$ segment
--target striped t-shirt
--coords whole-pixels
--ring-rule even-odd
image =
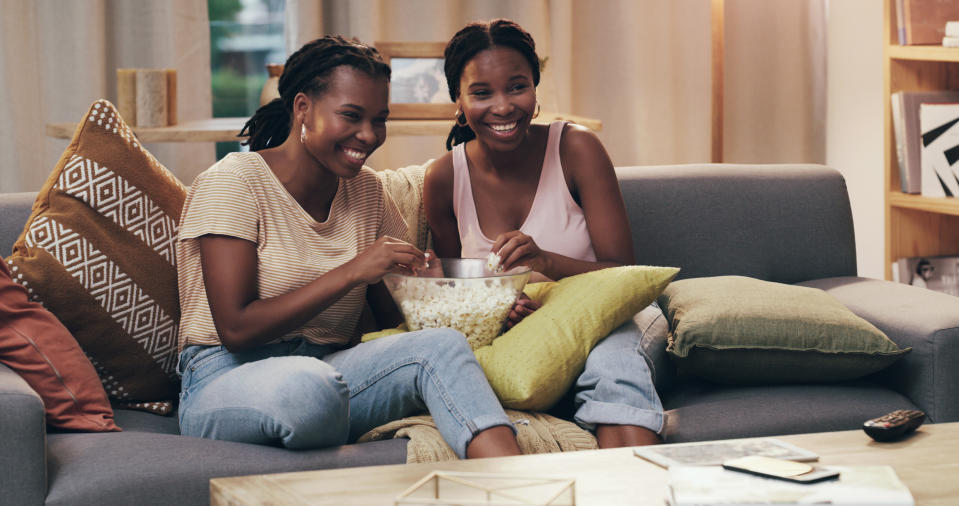
[[[365,167],[353,179],[340,178],[327,221],[317,222],[288,192],[258,153],[231,153],[198,176],[188,191],[180,220],[179,237],[176,250],[181,314],[178,346],[220,344],[212,318],[203,280],[198,237],[209,234],[232,236],[256,243],[258,258],[257,286],[259,297],[263,299],[278,296],[305,285],[363,252],[380,236],[403,237],[407,225],[372,169]],[[318,314],[306,324],[280,339],[302,336],[316,344],[334,343],[346,345],[355,337],[357,324],[365,299],[366,285],[351,290],[339,300]]]

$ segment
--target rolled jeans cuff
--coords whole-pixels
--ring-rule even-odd
[[[451,447],[460,459],[466,459],[466,448],[476,435],[488,429],[498,426],[508,426],[515,436],[518,432],[505,412],[503,415],[488,415],[475,418],[466,424],[461,426],[462,427],[455,439],[455,446]]]
[[[664,427],[664,415],[662,411],[642,409],[622,404],[615,404],[591,400],[586,402],[577,409],[574,419],[579,426],[587,430],[594,431],[597,424],[622,425],[631,425],[643,427],[660,434]]]

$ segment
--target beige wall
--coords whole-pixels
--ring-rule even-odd
[[[836,168],[845,176],[849,191],[856,233],[859,276],[883,278],[884,248],[883,174],[884,166],[883,129],[882,2],[875,0],[834,0],[829,2],[828,23],[828,58],[826,142],[826,164]]]

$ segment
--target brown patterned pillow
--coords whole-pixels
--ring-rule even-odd
[[[17,270],[16,281],[26,287],[32,298],[47,307],[70,330],[95,367],[110,398],[131,407],[169,414],[180,384],[175,373],[179,311],[174,248],[179,216],[185,196],[185,187],[143,147],[109,101],[99,100],[92,105],[38,196],[31,215],[6,262]]]

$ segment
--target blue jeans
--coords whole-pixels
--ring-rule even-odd
[[[312,344],[300,339],[265,345],[255,349],[234,353],[221,346],[189,346],[181,352],[179,369],[182,375],[179,416],[182,435],[260,444],[278,444],[291,449],[317,448],[345,444],[379,425],[426,410],[432,415],[440,433],[460,458],[465,458],[467,445],[477,433],[498,425],[513,427],[494,394],[463,335],[450,329],[431,329],[386,337],[345,349]]]
[[[588,356],[584,371],[577,379],[575,401],[576,411],[574,417],[575,423],[588,430],[594,430],[597,424],[634,425],[647,428],[661,434],[664,422],[663,408],[655,388],[651,372],[650,361],[642,349],[642,331],[632,318],[598,342]],[[661,312],[658,306],[654,303],[643,310]]]

